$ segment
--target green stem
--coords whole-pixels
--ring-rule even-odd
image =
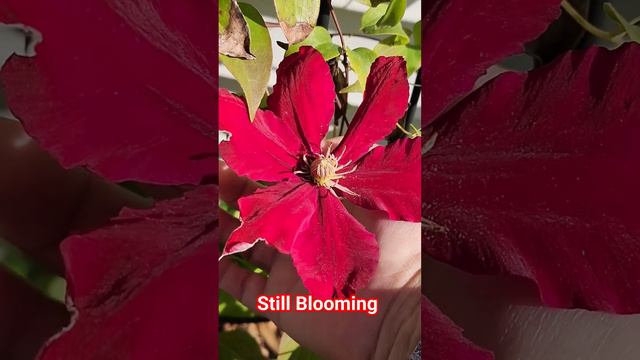
[[[625,36],[627,35],[626,31],[622,30],[613,34],[612,39],[615,43],[619,43],[623,41]],[[640,16],[637,17],[629,21],[630,24],[635,25],[639,23],[640,23]]]
[[[592,24],[586,19],[570,4],[568,0],[563,0],[561,4],[562,8],[579,24],[588,32],[592,35],[600,39],[613,43],[615,43],[614,39],[613,41],[614,34],[603,30],[599,28]]]
[[[410,124],[411,130],[412,131],[409,131],[403,127],[403,126],[398,123],[396,123],[396,127],[403,133],[411,139],[414,139],[418,137],[421,137],[421,130],[416,128],[413,124]]]

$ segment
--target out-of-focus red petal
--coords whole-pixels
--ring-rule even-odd
[[[296,176],[292,173],[300,155],[304,150],[301,140],[291,128],[274,114],[269,111],[258,110],[253,122],[250,121],[246,105],[243,100],[231,94],[222,88],[219,92],[220,122],[220,130],[228,132],[231,136],[229,141],[224,141],[219,145],[221,156],[232,169],[238,174],[255,180],[276,181]]]
[[[329,124],[334,113],[335,88],[329,67],[320,53],[311,47],[302,47],[298,52],[289,56],[282,61],[277,70],[277,81],[272,94],[268,99],[269,108],[273,111],[295,131],[312,152],[319,153],[321,142],[327,133]]]
[[[419,222],[421,217],[421,185],[420,181],[421,157],[421,143],[419,139],[414,140],[402,139],[384,147],[377,147],[364,157],[358,164],[357,170],[339,181],[340,184],[358,195],[343,194],[350,202],[369,209],[376,209],[385,211],[391,220],[398,220]]]
[[[289,182],[283,182],[267,188],[259,190],[254,194],[241,198],[238,202],[242,221],[242,225],[231,234],[225,246],[224,255],[245,251],[254,245],[257,241],[262,240],[273,246],[283,253],[289,253],[293,243],[307,223],[317,207],[316,191],[313,186],[296,180]]]
[[[427,298],[423,296],[421,304],[422,340],[422,359],[427,360],[490,360],[494,359],[493,355],[489,352],[475,345],[463,336],[463,330],[454,323],[443,314]]]
[[[351,215],[347,211],[341,202],[326,190],[314,188],[316,194],[314,212],[291,247],[291,255],[295,266],[307,290],[314,296],[326,298],[334,296],[341,297],[349,296],[367,284],[374,272],[378,262],[378,246],[374,235],[370,233]]]
[[[424,224],[423,249],[436,258],[473,272],[516,274],[536,281],[544,304],[561,307],[577,307],[621,313],[640,313],[640,224],[637,219],[640,202],[640,170],[637,159],[640,148],[640,73],[636,71],[640,58],[640,46],[632,44],[613,51],[596,48],[568,55],[551,65],[535,71],[528,75],[506,74],[461,103],[443,118],[434,147],[423,158]]]
[[[0,74],[11,110],[23,123],[28,132],[66,167],[87,166],[113,181],[134,180],[151,183],[170,184],[197,183],[217,171],[216,140],[216,126],[217,42],[210,39],[216,32],[211,17],[216,12],[214,1],[200,1],[188,3],[144,0],[122,1],[85,1],[7,0],[0,5],[0,21],[7,23],[21,23],[34,28],[43,34],[43,42],[37,46],[35,58],[11,57]]]
[[[423,105],[423,125],[428,125],[443,111],[471,90],[476,80],[491,66],[509,56],[522,51],[525,43],[534,39],[545,30],[550,23],[560,15],[559,6],[560,0],[515,1],[486,0],[482,1],[450,0],[427,1],[423,9],[423,60],[422,81],[423,93],[426,98]]]
[[[24,132],[19,122],[0,118],[0,167],[4,176],[0,176],[0,238],[12,242],[36,262],[61,275],[65,272],[58,244],[71,233],[88,230],[104,224],[119,213],[123,206],[138,207],[144,206],[147,200],[82,169],[65,170],[46,152]]]
[[[154,208],[147,210],[125,210],[108,226],[86,234],[72,236],[62,243],[61,248],[67,268],[70,302],[76,313],[69,328],[61,333],[48,344],[39,358],[44,360],[57,359],[199,359],[216,358],[216,291],[217,268],[216,253],[217,243],[214,231],[217,227],[217,190],[213,187],[202,187],[189,193],[183,198],[159,202]]]
[[[342,162],[355,161],[368,152],[372,145],[381,140],[395,129],[396,123],[402,118],[408,106],[409,89],[405,62],[402,57],[379,57],[372,65],[366,84],[363,101],[353,118],[343,139],[333,153],[339,156],[344,151]]]
[[[0,319],[0,352],[3,360],[12,360],[33,359],[46,340],[62,329],[68,322],[69,317],[63,304],[48,299],[42,294],[32,288],[19,278],[0,267]]]

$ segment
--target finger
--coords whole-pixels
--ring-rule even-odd
[[[248,258],[250,263],[269,273],[272,269],[274,263],[277,257],[278,251],[274,248],[268,245],[262,241],[260,241],[250,249],[247,253]]]
[[[219,262],[219,286],[233,297],[241,301],[242,303],[253,311],[256,311],[256,299],[265,292],[267,281],[266,277],[243,268],[234,263],[232,259],[224,258]]]
[[[640,317],[611,314],[581,310],[552,309],[547,307],[514,306],[507,309],[504,317],[499,321],[499,326],[503,330],[496,342],[495,354],[497,359],[529,359],[534,360],[567,359],[595,360],[610,359],[640,359],[640,344],[637,339],[637,335],[640,331]]]
[[[422,292],[446,315],[458,325],[462,327],[467,338],[476,344],[492,350],[497,348],[497,341],[505,331],[503,321],[510,310],[515,304],[523,304],[538,305],[538,295],[534,285],[529,281],[521,278],[502,276],[482,276],[470,274],[434,260],[423,254],[422,275]]]
[[[252,193],[260,186],[246,177],[241,177],[236,174],[223,161],[219,161],[219,178],[220,198],[228,204],[237,209],[238,207],[237,200],[241,197]]]
[[[376,233],[383,227],[388,223],[391,222],[383,211],[379,210],[366,209],[356,205],[344,200],[343,204],[350,214],[358,220],[367,230],[371,232]]]
[[[472,275],[435,261],[427,257],[423,273],[424,281],[423,291],[447,316],[464,329],[464,335],[475,344],[494,352],[496,359],[529,359],[533,360],[570,359],[598,360],[603,359],[639,359],[640,347],[636,335],[640,330],[640,316],[618,315],[582,310],[553,309],[540,304],[536,287],[531,281],[516,277]]]

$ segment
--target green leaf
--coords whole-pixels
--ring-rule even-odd
[[[240,318],[254,318],[255,314],[251,312],[248,308],[241,303],[230,295],[221,289],[219,289],[219,316],[223,317]]]
[[[632,24],[623,17],[615,8],[611,3],[604,3],[603,7],[606,14],[615,21],[618,22],[623,29],[627,34],[631,40],[635,42],[640,43],[640,27]]]
[[[416,47],[421,48],[421,35],[422,33],[421,20],[414,24],[412,35],[412,42]]]
[[[222,199],[219,199],[219,208],[234,218],[240,220],[240,214],[239,210],[233,207]],[[224,137],[223,141],[229,141],[231,137],[231,134],[227,132],[222,131]],[[220,130],[219,132],[219,140],[222,136]]]
[[[265,360],[256,341],[246,332],[242,330],[235,330],[228,332],[219,332],[218,350],[219,360]]]
[[[400,23],[405,12],[406,6],[406,0],[391,0],[387,9],[384,15],[378,22],[378,26],[394,26]]]
[[[332,42],[331,36],[325,28],[321,27],[315,27],[313,30],[305,40],[296,44],[289,46],[284,55],[288,56],[299,51],[300,47],[305,46],[311,46],[321,53],[326,61],[338,57],[340,54],[340,47]]]
[[[408,43],[409,37],[402,27],[401,21],[406,5],[406,0],[393,0],[390,2],[381,3],[369,9],[363,14],[360,27],[363,32],[367,34],[378,35],[394,35],[402,38],[403,43]]]
[[[367,48],[357,48],[352,50],[348,48],[346,50],[351,69],[355,72],[358,78],[355,83],[341,90],[340,93],[353,92],[363,92],[366,85],[366,81],[370,71],[371,66],[377,57],[377,54],[373,51]]]
[[[320,358],[310,351],[304,348],[303,348],[288,335],[287,334],[283,334],[279,347],[277,360],[320,360]]]
[[[274,0],[277,16],[281,27],[285,36],[290,44],[294,44],[304,40],[311,32],[315,27],[319,13],[320,7],[320,0]]]
[[[266,271],[253,264],[239,255],[231,255],[231,259],[239,266],[243,268],[256,274],[268,277],[268,275]]]
[[[236,0],[224,0],[219,3],[219,53],[232,57],[248,59],[254,59],[253,55],[250,51],[250,40],[249,29]]]
[[[385,39],[375,46],[373,50],[379,56],[401,56],[405,59],[407,67],[407,74],[410,75],[414,73],[421,65],[421,48],[413,45],[396,45],[394,39]]]
[[[220,60],[239,83],[244,93],[249,111],[250,118],[252,119],[260,105],[263,96],[267,89],[271,68],[273,55],[272,51],[270,35],[262,17],[256,9],[252,6],[247,4],[241,3],[240,8],[248,25],[251,41],[251,53],[255,55],[255,60],[249,60],[229,57],[224,55],[220,55]]]
[[[359,82],[361,81],[357,80],[354,83],[346,87],[342,88],[339,92],[340,94],[351,93],[356,93],[365,91],[364,90],[364,86]]]

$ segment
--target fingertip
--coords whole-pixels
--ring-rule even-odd
[[[258,296],[264,293],[266,286],[267,278],[243,268],[238,265],[229,257],[225,257],[219,261],[219,286],[231,296],[239,300],[252,311],[256,311],[256,300]]]

